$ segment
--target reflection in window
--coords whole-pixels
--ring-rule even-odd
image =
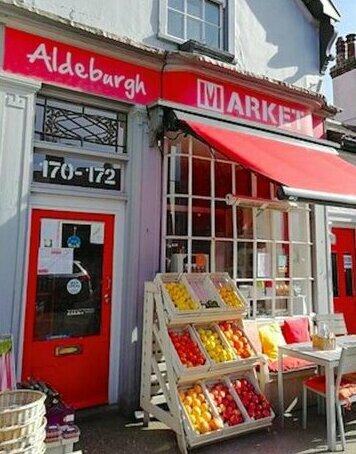
[[[211,236],[211,204],[210,200],[198,199],[193,199],[192,204],[193,204],[192,209],[192,232],[193,236]]]
[[[187,235],[188,227],[188,198],[179,198],[169,197],[167,201],[167,235],[176,235],[180,236],[183,235]]]

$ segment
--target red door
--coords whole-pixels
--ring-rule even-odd
[[[108,399],[109,354],[110,336],[112,264],[114,216],[97,214],[55,211],[33,210],[31,231],[23,359],[22,379],[35,378],[49,383],[61,393],[65,401],[77,408],[82,408],[106,403]]]
[[[336,241],[332,246],[332,266],[333,282],[334,304],[334,312],[344,314],[348,332],[352,334],[356,334],[356,301],[355,278],[355,265],[356,261],[355,236],[356,233],[354,229],[338,228],[334,228],[332,231],[335,236]]]

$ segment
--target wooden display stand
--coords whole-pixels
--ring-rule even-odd
[[[209,370],[199,367],[185,368],[179,367],[175,350],[168,333],[168,329],[175,329],[189,325],[215,323],[226,320],[239,320],[246,315],[238,310],[234,311],[228,307],[226,311],[222,308],[202,311],[195,313],[174,313],[169,308],[161,287],[157,282],[145,282],[142,364],[141,391],[140,400],[141,406],[144,411],[144,424],[149,425],[150,415],[167,425],[176,433],[177,441],[180,451],[185,454],[189,449],[236,436],[240,434],[271,426],[274,415],[272,410],[271,416],[256,420],[247,416],[243,423],[202,434],[195,431],[189,422],[183,405],[180,400],[178,389],[199,382],[222,380],[226,377],[235,377],[248,375],[258,389],[255,370],[255,365],[260,361],[258,356],[245,360],[230,361],[226,364],[220,363],[218,368],[210,367]]]

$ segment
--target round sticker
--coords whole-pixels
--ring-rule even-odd
[[[77,279],[71,279],[67,284],[67,290],[69,294],[74,295],[78,294],[81,291],[82,287],[82,283]]]

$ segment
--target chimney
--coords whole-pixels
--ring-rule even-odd
[[[346,43],[342,37],[340,37],[337,39],[336,46],[336,65],[337,67],[342,65],[344,63],[346,54]]]
[[[346,36],[347,52],[347,60],[352,59],[356,57],[356,34],[349,34]]]

